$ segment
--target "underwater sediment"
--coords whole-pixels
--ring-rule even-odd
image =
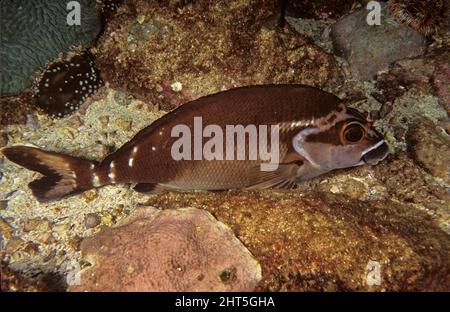
[[[419,291],[450,290],[450,229],[449,158],[449,46],[426,42],[426,48],[414,57],[406,59],[397,56],[370,80],[358,80],[346,59],[335,55],[330,35],[331,25],[345,14],[351,14],[362,7],[343,5],[331,13],[331,8],[305,4],[306,16],[288,18],[289,24],[279,26],[280,11],[275,1],[265,1],[259,6],[248,0],[230,1],[214,6],[207,1],[165,1],[151,2],[135,0],[124,2],[110,18],[93,52],[106,84],[98,92],[83,100],[79,110],[59,120],[27,108],[27,94],[21,94],[14,100],[7,111],[1,107],[0,147],[28,143],[44,149],[99,161],[129,140],[141,129],[188,100],[236,86],[263,83],[304,83],[332,91],[352,107],[367,112],[390,146],[391,154],[381,164],[340,170],[303,182],[295,190],[234,191],[219,193],[172,193],[148,196],[133,191],[130,185],[114,185],[88,191],[78,195],[47,203],[38,203],[26,185],[40,176],[0,157],[0,223],[3,291],[82,290],[84,273],[107,270],[103,279],[125,286],[116,289],[188,290],[211,286],[209,278],[214,277],[213,289],[233,290],[234,286],[249,280],[244,290],[269,291],[386,291],[415,290]],[[160,257],[152,262],[160,266],[160,284],[150,284],[144,247],[153,244],[152,235],[167,235],[171,227],[152,227],[151,217],[138,212],[149,211],[155,214],[182,215],[183,211],[194,211],[208,217],[195,222],[180,223],[176,242],[182,244],[189,255],[183,263],[169,262],[174,258],[166,237],[161,237]],[[205,259],[221,258],[220,248],[211,253],[202,246],[202,226],[211,226],[211,232],[225,228],[226,237],[210,235],[217,247],[232,246],[241,252],[233,265],[205,265]],[[125,261],[120,251],[106,258],[92,256],[103,242],[117,242],[117,252],[122,245],[133,251],[133,261]],[[379,264],[381,283],[369,283],[372,264]],[[178,272],[187,283],[174,285],[165,280]],[[126,221],[143,230],[118,232]],[[148,239],[139,239],[147,225],[151,233]],[[123,239],[113,237],[117,233],[126,233]],[[199,259],[191,253],[208,255]]]

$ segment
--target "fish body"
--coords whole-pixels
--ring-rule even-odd
[[[41,201],[56,199],[95,187],[118,183],[137,183],[135,189],[140,192],[153,193],[169,190],[177,191],[279,188],[293,188],[298,181],[311,178],[335,169],[350,167],[366,163],[375,164],[387,155],[388,149],[381,135],[372,129],[371,125],[361,113],[343,105],[340,99],[333,95],[315,88],[301,85],[263,85],[238,88],[200,98],[185,104],[157,120],[141,131],[132,139],[99,163],[24,146],[5,147],[2,152],[7,158],[27,168],[44,174],[43,178],[29,183],[34,195]],[[250,140],[256,134],[257,142]]]

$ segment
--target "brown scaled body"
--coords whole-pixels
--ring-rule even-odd
[[[312,87],[297,85],[263,85],[238,88],[204,97],[185,104],[151,124],[118,150],[108,156],[99,164],[73,157],[24,146],[8,147],[1,151],[10,160],[29,169],[43,173],[45,177],[29,183],[34,195],[41,201],[56,199],[92,188],[115,183],[137,183],[135,190],[142,192],[159,192],[163,190],[187,191],[192,190],[218,190],[252,188],[257,189],[273,187],[292,188],[298,180],[308,179],[337,168],[344,168],[368,163],[375,164],[386,156],[388,149],[384,141],[359,112],[346,108],[336,96]],[[244,143],[245,159],[237,160],[237,150],[240,144],[228,145],[225,137],[222,145],[224,153],[231,148],[234,160],[223,159],[175,160],[171,149],[179,138],[173,136],[172,129],[184,124],[194,135],[196,127],[194,120],[200,117],[203,126],[214,125],[225,130],[228,125],[240,125],[244,127],[251,125],[268,127],[266,151],[272,149],[270,128],[276,125],[279,132],[276,170],[268,171],[261,170],[261,164],[267,163],[267,159],[261,159],[259,151],[253,151],[263,147],[251,144],[247,135]],[[201,147],[209,138],[202,138]],[[252,152],[258,157],[249,159]],[[196,135],[202,136],[203,128]],[[196,147],[192,146],[192,157]],[[191,143],[195,141],[192,135]]]

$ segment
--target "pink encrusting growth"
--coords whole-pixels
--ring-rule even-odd
[[[253,291],[261,279],[261,269],[259,264],[228,227],[218,221],[206,211],[193,208],[161,211],[154,208],[147,207],[138,209],[118,226],[106,229],[94,236],[86,239],[81,244],[82,256],[93,265],[81,272],[80,284],[69,287],[69,291]]]

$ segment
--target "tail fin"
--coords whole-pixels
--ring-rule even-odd
[[[29,187],[34,195],[40,202],[44,202],[57,199],[93,188],[92,178],[96,163],[86,160],[53,152],[49,152],[36,148],[24,146],[15,146],[1,149],[0,152],[9,160],[31,170],[39,172],[45,176],[29,183]]]

